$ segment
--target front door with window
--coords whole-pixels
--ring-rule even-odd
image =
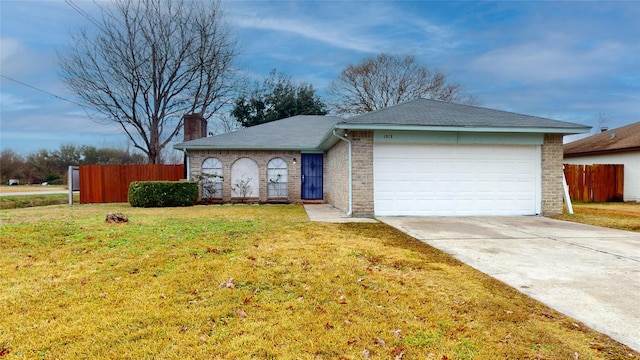
[[[301,159],[302,175],[301,179],[302,183],[302,192],[301,196],[303,200],[323,200],[323,154],[302,154]]]

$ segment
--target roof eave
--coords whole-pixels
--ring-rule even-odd
[[[174,145],[174,149],[179,150],[243,150],[252,151],[256,150],[265,151],[314,151],[312,152],[320,151],[320,149],[313,147],[306,147],[284,146],[227,146],[205,145],[191,145],[181,146],[181,144],[176,144],[178,145]]]
[[[466,132],[521,133],[552,133],[568,135],[573,134],[580,134],[590,132],[590,127],[571,128],[565,127],[560,128],[538,127],[489,127],[467,126],[441,126],[419,125],[378,124],[363,124],[339,123],[335,125],[337,129],[354,130],[394,130],[417,131],[447,131]]]
[[[565,158],[578,157],[596,155],[603,155],[617,153],[623,153],[640,151],[640,146],[636,147],[631,147],[614,149],[598,150],[592,150],[588,151],[578,152],[565,153],[564,156]]]

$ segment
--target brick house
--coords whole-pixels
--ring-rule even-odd
[[[562,210],[562,140],[564,135],[589,132],[588,126],[484,108],[423,99],[418,99],[347,119],[329,116],[296,116],[212,137],[186,136],[184,142],[173,146],[185,153],[188,177],[193,180],[209,173],[208,186],[202,188],[203,196],[214,197],[224,202],[242,200],[265,202],[326,202],[352,216],[467,216],[559,214]],[[193,119],[185,117],[185,128],[201,129],[201,125],[193,125]]]

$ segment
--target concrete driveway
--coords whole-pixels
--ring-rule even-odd
[[[503,282],[600,332],[604,333],[640,352],[640,233],[628,232],[538,217],[476,217],[458,218],[436,217],[382,217],[377,219],[451,255],[467,264]]]

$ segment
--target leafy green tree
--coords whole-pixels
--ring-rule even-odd
[[[63,145],[57,150],[52,151],[49,156],[52,168],[57,174],[66,174],[68,170],[68,166],[74,165],[79,165],[82,158],[82,148],[74,146],[75,145]]]
[[[305,83],[294,83],[289,76],[272,70],[269,77],[265,79],[262,83],[256,82],[253,89],[247,94],[241,95],[236,101],[231,114],[242,126],[248,127],[298,115],[323,115],[327,114],[326,105],[320,98],[311,84]]]

